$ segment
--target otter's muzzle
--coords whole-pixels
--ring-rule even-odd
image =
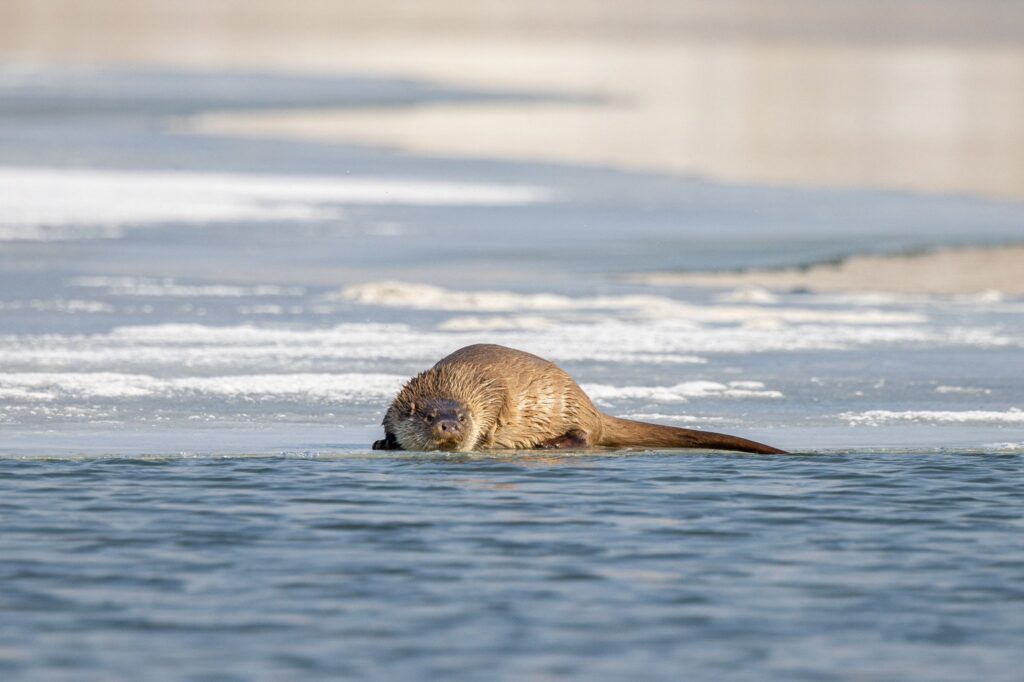
[[[458,420],[454,419],[440,419],[433,426],[432,433],[433,437],[439,448],[444,449],[453,449],[462,443],[463,437],[462,426]]]

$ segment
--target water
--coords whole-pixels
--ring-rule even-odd
[[[599,168],[428,158],[368,147],[198,136],[188,132],[185,116],[217,108],[397,106],[547,95],[464,91],[406,80],[7,68],[0,69],[0,576],[0,677],[14,679],[165,679],[400,678],[605,679],[1015,679],[1022,663],[1022,470],[1024,463],[1024,301],[991,295],[949,298],[653,287],[629,282],[627,273],[800,264],[849,254],[1020,240],[1024,209],[1019,203],[877,191],[741,186]],[[462,345],[497,342],[556,359],[608,413],[743,435],[804,454],[783,459],[704,453],[501,454],[471,457],[373,454],[384,409],[404,379]]]
[[[102,458],[2,460],[4,532],[0,537],[3,583],[0,668],[6,678],[73,679],[132,678],[143,668],[167,679],[407,678],[479,679],[482,670],[495,679],[625,679],[680,679],[1013,679],[1022,662],[1024,561],[1021,552],[1021,457],[967,454],[829,455],[780,458],[728,455],[668,455],[441,457]]]

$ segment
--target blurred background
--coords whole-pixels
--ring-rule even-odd
[[[6,0],[0,7],[0,54],[7,61],[72,65],[249,70],[321,74],[357,74],[420,79],[481,92],[520,90],[557,95],[549,101],[477,102],[471,108],[444,102],[398,109],[372,106],[311,111],[211,112],[188,124],[210,132],[379,143],[431,154],[571,162],[680,173],[747,182],[908,188],[1020,199],[1024,183],[1024,7],[1013,0],[813,0],[690,2],[643,0],[627,4],[597,0],[544,1],[446,0],[442,2],[279,0],[150,2],[145,0]]]

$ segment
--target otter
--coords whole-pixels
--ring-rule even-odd
[[[581,449],[594,447],[701,448],[768,454],[786,454],[783,450],[749,440],[724,434],[638,422],[602,414],[571,376],[553,363],[526,352],[491,344],[476,344],[459,349],[408,381],[393,401],[384,418],[385,438],[372,444],[374,450],[467,451],[490,449]]]

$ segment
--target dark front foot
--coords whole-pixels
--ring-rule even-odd
[[[372,446],[372,450],[397,450],[401,449],[396,437],[390,433],[387,432],[384,439],[375,441]]]
[[[538,444],[537,448],[546,449],[585,449],[589,444],[585,433],[573,430],[559,437],[549,439]]]

